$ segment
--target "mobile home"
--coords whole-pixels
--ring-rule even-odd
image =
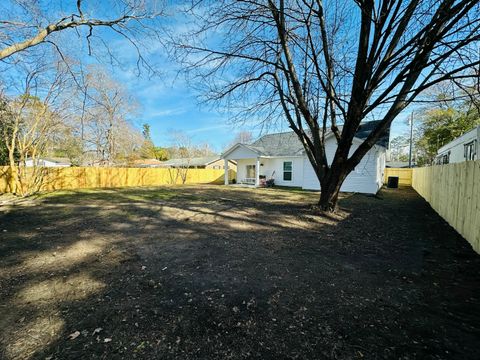
[[[480,125],[443,146],[439,149],[435,158],[435,164],[437,165],[460,162],[479,159],[478,153],[478,149],[480,141]]]

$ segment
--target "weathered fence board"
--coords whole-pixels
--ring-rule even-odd
[[[107,188],[137,186],[155,186],[172,184],[182,184],[182,179],[180,172],[186,171],[185,176],[185,184],[197,184],[208,183],[223,184],[224,180],[224,169],[191,169],[149,168],[119,168],[97,167],[66,167],[64,168],[43,168],[44,172],[41,189],[43,191],[67,189],[96,188]],[[11,185],[9,186],[9,167],[0,167],[0,193],[9,192],[14,192]],[[235,171],[229,169],[229,180],[235,179]]]
[[[458,163],[413,169],[412,186],[432,207],[437,213],[441,216],[465,238],[471,244],[475,251],[480,252],[480,161],[469,161]]]

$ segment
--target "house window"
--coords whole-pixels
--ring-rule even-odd
[[[249,178],[255,178],[255,165],[246,165],[246,177]]]
[[[467,161],[469,160],[473,160],[475,159],[476,151],[476,140],[475,140],[463,145],[464,146],[464,156]]]
[[[283,162],[283,180],[286,181],[291,181],[292,179],[292,162],[290,161],[286,161],[288,162]]]
[[[441,164],[449,164],[450,152],[447,152],[449,153],[443,155],[441,159]]]

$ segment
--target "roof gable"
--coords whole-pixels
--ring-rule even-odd
[[[266,156],[265,149],[263,148],[241,143],[237,143],[227,150],[222,154],[222,158],[233,159],[244,158],[248,158],[262,156]]]
[[[301,156],[304,152],[304,148],[297,135],[293,131],[264,135],[251,144],[246,144],[240,143],[236,144],[222,154],[222,158],[235,158],[234,152],[241,148],[243,152],[250,151],[250,155],[241,153],[240,158],[263,156],[279,157],[286,156]],[[354,140],[358,142],[364,141],[380,122],[381,121],[370,121],[360,125],[355,135]],[[376,144],[383,147],[388,148],[390,129],[388,128],[386,132],[380,137]],[[333,132],[329,131],[326,135],[326,139],[333,137]]]

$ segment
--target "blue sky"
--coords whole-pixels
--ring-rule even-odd
[[[201,103],[196,92],[186,80],[177,74],[175,65],[163,58],[160,47],[150,55],[163,59],[164,63],[162,67],[163,71],[161,75],[150,79],[135,75],[136,56],[125,57],[126,65],[124,69],[114,68],[112,71],[115,78],[125,85],[140,104],[140,110],[136,123],[139,127],[144,123],[148,123],[151,127],[152,139],[157,146],[168,146],[172,144],[172,132],[181,131],[191,138],[192,142],[198,144],[209,143],[216,152],[222,152],[232,141],[237,133],[241,131],[251,131],[254,137],[262,135],[267,131],[271,132],[288,130],[286,121],[283,126],[277,126],[268,130],[262,129],[253,121],[246,124],[232,124],[229,120],[228,113],[205,103]],[[391,138],[408,132],[407,119],[411,112],[408,108],[393,122],[391,130]]]
[[[172,134],[179,131],[185,133],[195,145],[207,143],[216,151],[220,153],[231,143],[237,133],[243,131],[250,131],[255,136],[261,135],[260,129],[256,127],[254,123],[247,125],[233,125],[229,120],[229,115],[210,104],[202,103],[199,99],[198,94],[182,75],[178,74],[178,65],[167,58],[164,46],[152,44],[145,55],[160,71],[160,75],[149,78],[144,72],[138,77],[136,64],[138,57],[131,45],[125,40],[115,38],[113,48],[117,49],[122,64],[121,68],[117,67],[109,68],[114,78],[124,85],[134,97],[141,107],[135,124],[140,127],[144,122],[150,125],[152,139],[157,146],[168,146],[173,144]]]
[[[148,47],[144,55],[161,69],[161,76],[150,78],[135,75],[137,58],[134,48],[126,40],[111,32],[95,29],[110,45],[111,49],[116,51],[123,66],[111,69],[113,77],[124,84],[140,105],[140,109],[135,124],[140,127],[144,123],[148,123],[151,127],[151,133],[154,143],[159,146],[168,146],[172,144],[172,132],[181,131],[191,138],[192,142],[198,144],[209,143],[215,151],[220,152],[231,143],[237,132],[244,131],[250,131],[256,137],[265,133],[265,129],[257,128],[253,120],[242,125],[233,125],[229,123],[229,115],[224,111],[199,103],[196,93],[184,78],[177,76],[176,65],[167,58],[164,47],[153,41],[148,43]],[[75,39],[75,35],[71,31],[65,34],[67,41],[72,45],[75,40],[75,51],[85,64],[95,62],[94,58],[88,56],[88,50],[84,41],[86,33]],[[395,120],[392,126],[391,138],[409,131],[405,119],[411,112],[408,110]],[[42,3],[49,17],[57,18],[60,13],[73,11],[68,9],[61,5],[57,9],[48,1]],[[183,30],[186,25],[177,16],[173,24]],[[269,129],[270,132],[288,130],[284,121],[284,125]],[[93,7],[95,13],[109,10],[107,5],[99,8]],[[75,2],[68,2],[68,8],[72,7]],[[56,15],[55,10],[60,11]]]
[[[137,57],[132,48],[125,40],[115,39],[115,47],[123,49],[121,58],[124,64],[123,69],[113,68],[113,75],[127,87],[141,105],[137,124],[148,123],[151,128],[151,133],[154,143],[159,146],[168,146],[172,144],[172,132],[181,131],[191,138],[191,142],[199,144],[206,143],[210,144],[215,151],[221,152],[231,143],[237,133],[243,131],[251,131],[254,138],[264,134],[266,130],[257,126],[253,120],[245,124],[232,124],[227,113],[211,105],[201,104],[195,91],[182,76],[178,76],[177,65],[168,59],[165,53],[165,49],[159,44],[150,44],[148,57],[156,63],[160,63],[162,74],[158,77],[151,78],[139,77],[135,75]],[[408,109],[393,122],[391,129],[391,138],[408,133],[407,119],[412,110]],[[285,120],[282,125],[270,128],[267,132],[284,131],[289,131]],[[175,17],[174,26],[183,29],[186,25]]]
[[[125,84],[141,105],[138,123],[148,123],[151,127],[151,132],[154,143],[160,146],[168,146],[172,140],[172,132],[181,131],[190,137],[193,143],[209,143],[215,151],[221,152],[233,139],[236,133],[243,131],[251,131],[254,137],[261,135],[265,130],[259,128],[253,123],[249,125],[234,125],[230,123],[228,115],[211,106],[200,103],[194,90],[182,79],[176,79],[172,69],[170,74],[166,73],[158,78],[148,79],[138,78],[133,75],[127,77],[119,71],[114,71],[116,77]],[[408,132],[407,119],[410,113],[408,109],[393,122],[391,130],[391,138]],[[287,127],[281,128],[277,127],[269,131],[286,131]]]
[[[191,138],[192,142],[197,144],[208,143],[212,146],[214,150],[220,152],[231,142],[237,132],[243,130],[252,130],[255,134],[255,129],[247,127],[235,127],[228,123],[228,116],[206,105],[200,104],[195,93],[186,82],[179,79],[173,80],[174,74],[148,80],[140,78],[131,78],[126,84],[132,94],[134,94],[141,107],[138,123],[148,123],[151,127],[151,135],[155,144],[161,146],[167,146],[171,144],[173,131],[181,131]]]

